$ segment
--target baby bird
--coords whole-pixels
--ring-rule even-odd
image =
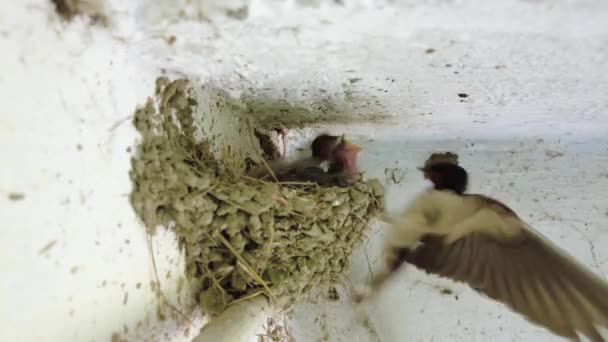
[[[322,186],[330,186],[347,187],[352,185],[361,179],[357,169],[357,157],[362,148],[350,142],[344,138],[344,136],[339,137],[322,135],[313,141],[312,148],[313,152],[313,156],[317,155],[324,161],[328,161],[328,170],[326,173],[319,165],[315,166],[309,166],[293,167],[288,171],[276,177],[281,181],[286,182],[312,182]]]
[[[357,161],[358,155],[362,149],[361,147],[348,141],[342,136],[340,141],[332,152],[329,162],[328,173],[344,180],[349,184],[360,181],[362,177],[358,170]]]
[[[425,175],[433,184],[433,188],[421,193],[401,215],[392,219],[384,245],[385,268],[372,282],[371,294],[376,291],[406,262],[428,273],[465,283],[522,315],[529,321],[545,328],[557,335],[574,340],[579,340],[578,333],[584,334],[592,341],[605,341],[598,331],[597,326],[608,327],[608,283],[591,272],[523,221],[514,211],[498,200],[479,194],[467,194],[468,172],[453,161],[446,160],[428,163],[422,169]]]
[[[319,167],[324,161],[329,161],[332,151],[338,143],[339,137],[324,134],[316,137],[313,141],[310,147],[312,152],[310,157],[303,158],[292,161],[287,161],[285,158],[285,150],[282,158],[278,160],[273,160],[268,163],[270,168],[277,178],[281,175],[287,173],[293,169],[298,169],[310,167]],[[264,178],[270,178],[271,176],[267,168],[263,164],[256,167],[249,175],[251,177],[263,179]]]
[[[270,162],[269,165],[279,182],[312,182],[324,186],[348,186],[359,179],[357,171],[356,161],[357,155],[361,148],[345,139],[344,136],[335,136],[323,134],[316,137],[311,144],[311,156],[290,162],[283,160]],[[251,176],[258,178],[267,178],[270,176],[268,171],[263,165],[259,165],[254,171]],[[322,162],[327,162],[329,169],[326,173],[321,167]]]

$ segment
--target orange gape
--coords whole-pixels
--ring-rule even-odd
[[[351,182],[359,181],[361,177],[358,171],[357,162],[358,155],[362,149],[361,147],[348,141],[342,137],[341,141],[334,150],[331,157],[328,172],[334,174],[338,173],[342,175]]]

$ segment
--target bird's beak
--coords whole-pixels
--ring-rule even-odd
[[[427,167],[417,167],[417,169],[423,173],[425,179],[429,179],[428,171]]]

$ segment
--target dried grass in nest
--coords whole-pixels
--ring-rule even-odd
[[[223,169],[210,151],[208,142],[196,142],[194,136],[195,128],[192,115],[198,102],[191,96],[187,79],[171,81],[161,77],[157,81],[157,107],[151,99],[134,114],[134,124],[143,137],[136,156],[132,160],[131,177],[134,183],[131,199],[134,208],[152,234],[156,226],[173,224],[178,237],[186,249],[187,276],[197,291],[200,305],[210,313],[219,313],[228,305],[236,301],[264,294],[276,300],[275,304],[287,308],[316,284],[337,282],[348,266],[348,259],[352,251],[362,240],[370,219],[377,216],[383,208],[383,187],[377,179],[346,188],[325,188],[313,185],[302,187],[292,187],[231,174]]]

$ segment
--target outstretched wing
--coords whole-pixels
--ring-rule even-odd
[[[445,243],[445,236],[425,236],[422,245],[407,256],[406,261],[427,272],[465,283],[483,292],[490,297],[505,304],[513,310],[523,315],[530,321],[546,328],[556,334],[568,338],[577,339],[577,332],[584,334],[594,341],[605,341],[597,330],[597,326],[608,327],[608,284],[596,276],[520,220],[511,219],[502,224],[520,225],[509,230],[521,232],[507,240],[501,239],[483,232],[475,231],[450,244]]]

